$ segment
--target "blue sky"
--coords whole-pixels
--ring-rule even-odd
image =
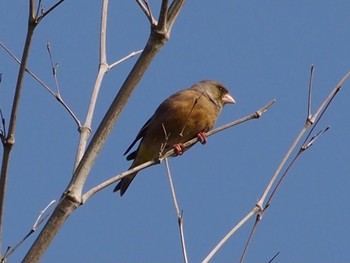
[[[310,65],[315,64],[313,103],[314,110],[336,84],[350,69],[349,26],[350,1],[310,1],[188,1],[177,19],[169,41],[154,60],[126,106],[93,168],[86,184],[85,190],[127,169],[130,165],[122,155],[146,120],[151,116],[158,105],[169,95],[202,79],[216,79],[227,86],[238,104],[225,107],[216,126],[238,119],[255,111],[274,98],[278,101],[262,118],[234,127],[210,138],[205,146],[197,145],[180,157],[171,159],[170,163],[180,207],[184,212],[184,228],[190,262],[200,262],[231,228],[253,208],[285,153],[305,122]],[[350,130],[349,113],[350,83],[347,82],[327,112],[318,129],[332,127],[295,164],[256,231],[247,256],[247,262],[267,262],[279,251],[277,262],[349,262],[350,228],[348,222],[350,207],[349,200],[350,170]],[[111,187],[96,195],[69,218],[44,256],[41,262],[182,262],[182,257],[176,216],[163,163],[141,172],[123,198],[113,193]],[[13,151],[7,188],[6,209],[3,241],[4,247],[15,244],[27,233],[41,210],[53,199],[59,199],[71,176],[78,136],[75,124],[63,107],[27,75],[21,100],[15,146]],[[100,1],[79,1],[65,2],[39,25],[34,37],[28,67],[49,85],[54,86],[45,43],[50,41],[55,63],[59,63],[58,72],[61,94],[83,123],[98,65]],[[149,23],[135,1],[111,1],[108,20],[108,62],[111,63],[132,52],[143,48],[149,33]],[[5,1],[0,4],[0,40],[19,57],[22,51],[26,27],[28,1]],[[92,128],[95,129],[135,61],[131,59],[108,73],[104,79]],[[8,121],[18,66],[4,51],[0,49],[0,71],[3,77],[0,89],[1,107]],[[212,262],[238,262],[252,225],[252,221],[246,225],[221,249]],[[10,262],[19,262],[36,236],[36,233],[11,257]],[[160,1],[150,1],[155,15]],[[52,1],[44,1],[44,6],[50,6]]]

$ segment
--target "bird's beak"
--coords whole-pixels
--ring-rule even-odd
[[[226,94],[222,97],[222,100],[224,104],[234,104],[236,103],[232,96],[228,93]]]

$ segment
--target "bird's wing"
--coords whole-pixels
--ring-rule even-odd
[[[136,143],[139,140],[144,137],[144,136],[146,132],[150,122],[153,116],[143,125],[143,126],[139,132],[138,133],[135,139],[134,140],[125,152],[124,155],[126,155]],[[131,159],[133,159],[132,157]],[[129,160],[129,157],[128,158]]]

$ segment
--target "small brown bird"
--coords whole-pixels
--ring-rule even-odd
[[[129,169],[160,157],[161,153],[165,153],[173,147],[178,155],[183,154],[183,143],[197,136],[203,145],[206,141],[205,132],[211,130],[215,123],[220,112],[225,104],[232,104],[236,103],[224,85],[215,81],[205,80],[197,83],[188,89],[180,91],[172,95],[163,102],[162,102],[153,115],[145,124],[141,129],[134,140],[124,154],[125,156],[140,138],[141,141],[137,149],[126,157],[127,160],[134,160]],[[114,192],[119,191],[121,196],[124,194],[137,173],[137,172],[122,179],[114,189]]]

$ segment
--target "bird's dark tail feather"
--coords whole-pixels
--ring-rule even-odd
[[[120,191],[120,195],[123,196],[126,191],[131,183],[135,177],[137,173],[135,173],[121,179],[117,186],[114,188],[113,192],[115,192]]]

